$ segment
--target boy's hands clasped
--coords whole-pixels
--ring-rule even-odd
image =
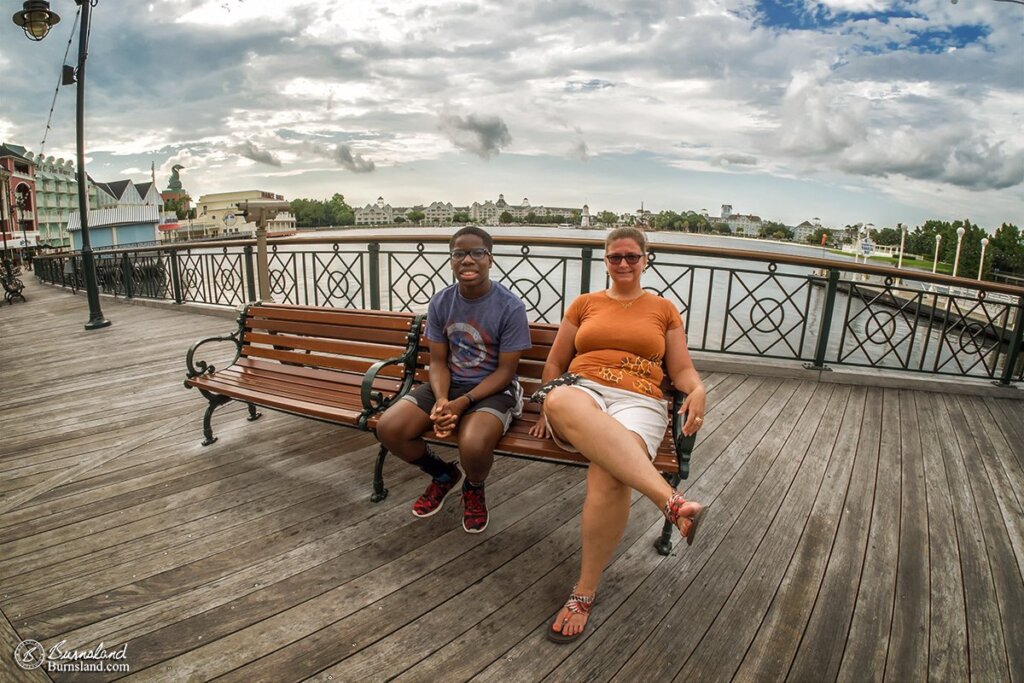
[[[437,399],[429,416],[434,426],[434,435],[439,438],[444,438],[452,434],[455,429],[462,414],[470,404],[469,400],[461,397],[451,400],[441,398]]]

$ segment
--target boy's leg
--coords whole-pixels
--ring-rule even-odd
[[[462,417],[458,430],[458,442],[460,457],[460,463],[468,481],[479,484],[485,481],[492,467],[494,449],[504,432],[504,423],[491,412],[475,411]]]
[[[432,426],[429,416],[416,404],[407,400],[400,400],[386,410],[379,420],[376,430],[378,440],[393,454],[407,462],[415,462],[426,455],[427,447],[421,436]]]
[[[489,519],[485,496],[484,484],[493,463],[493,451],[505,430],[505,422],[491,412],[475,411],[463,417],[459,429],[459,439],[460,461],[466,474],[462,492],[464,505],[463,524],[464,530],[469,533],[481,533],[486,529]]]
[[[446,463],[431,452],[422,438],[423,433],[433,425],[423,405],[427,402],[433,404],[432,395],[418,402],[402,399],[385,411],[377,425],[377,436],[383,446],[403,460],[418,467],[432,478],[424,493],[413,503],[412,510],[416,517],[429,517],[440,510],[446,497],[457,485],[463,476],[454,463]]]

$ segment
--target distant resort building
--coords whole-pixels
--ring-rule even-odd
[[[561,222],[575,223],[583,213],[579,208],[534,206],[525,197],[519,205],[508,204],[502,193],[496,201],[488,200],[463,207],[455,206],[450,202],[434,201],[428,206],[394,207],[384,201],[383,197],[378,197],[377,202],[354,210],[356,225],[387,225],[409,220],[409,214],[417,210],[424,213],[423,223],[434,225],[441,225],[453,222],[455,214],[464,212],[468,215],[470,222],[481,225],[495,226],[500,224],[502,215],[507,213],[516,221],[530,222],[542,218],[561,217]]]
[[[152,244],[157,242],[162,200],[153,181],[139,183],[126,179],[109,182],[100,182],[90,178],[90,191],[88,220],[91,246],[95,248],[119,246]],[[82,248],[80,215],[77,210],[70,213],[67,222],[67,232],[71,239],[71,247],[76,250]]]
[[[763,223],[762,219],[758,216],[733,213],[733,205],[723,204],[721,208],[721,215],[718,222],[725,223],[733,234],[741,236],[752,237],[757,237],[760,233]]]
[[[0,145],[0,231],[0,248],[14,250],[21,254],[25,249],[34,249],[39,243],[37,212],[36,165],[31,153],[21,146],[6,143]],[[2,257],[9,258],[6,252]]]
[[[238,205],[248,201],[273,202],[280,203],[281,209],[274,218],[268,220],[266,227],[268,236],[279,237],[296,234],[296,220],[287,208],[287,202],[282,195],[260,190],[247,190],[200,195],[195,205],[195,218],[181,220],[175,230],[165,230],[163,238],[167,240],[176,240],[233,237],[243,238],[254,237],[256,230],[256,223],[246,220]]]

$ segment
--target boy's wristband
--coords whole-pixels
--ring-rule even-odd
[[[477,402],[476,398],[472,396],[471,392],[467,392],[462,396],[468,399],[468,406],[472,406],[473,405]]]

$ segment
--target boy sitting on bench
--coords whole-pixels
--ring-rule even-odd
[[[430,350],[429,383],[420,385],[381,415],[376,432],[381,444],[403,460],[421,468],[432,480],[411,509],[416,517],[428,517],[438,512],[447,496],[466,475],[462,487],[464,507],[463,528],[467,533],[480,533],[487,527],[488,517],[483,486],[493,463],[493,449],[521,409],[522,392],[515,375],[521,352],[532,346],[524,303],[505,286],[490,280],[493,240],[487,232],[473,225],[458,230],[450,240],[451,266],[458,282],[437,293],[429,302],[426,333]],[[421,438],[430,427],[439,438],[458,432],[459,463],[441,461]]]

